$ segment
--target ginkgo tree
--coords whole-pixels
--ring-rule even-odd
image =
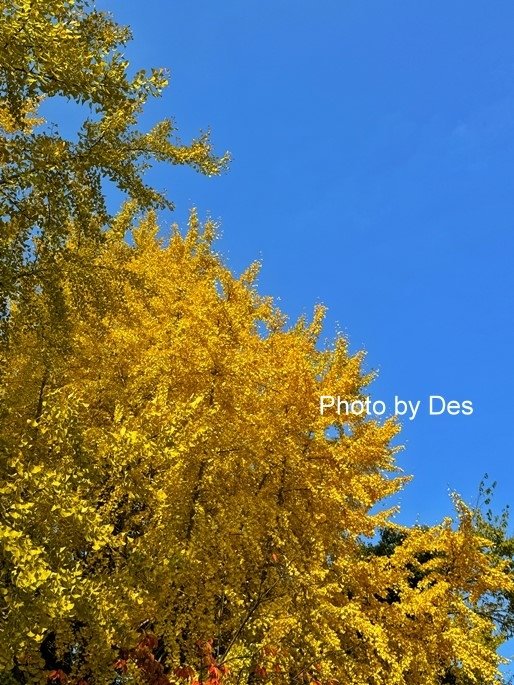
[[[152,160],[191,165],[207,175],[221,172],[228,159],[214,155],[205,135],[186,147],[173,138],[169,121],[141,134],[136,121],[146,101],[165,86],[162,72],[131,75],[122,49],[130,34],[86,0],[0,0],[0,244],[2,301],[0,359],[0,683],[201,685],[272,683],[322,685],[488,685],[498,681],[503,622],[496,617],[513,592],[508,554],[458,499],[455,517],[435,527],[402,528],[384,506],[409,480],[397,469],[392,441],[399,429],[395,421],[319,414],[319,396],[338,395],[352,401],[366,398],[372,377],[362,371],[363,353],[351,354],[344,338],[322,345],[323,309],[291,326],[272,300],[257,293],[257,264],[237,278],[214,250],[215,226],[192,213],[186,232],[174,227],[164,241],[153,210],[170,202],[144,182],[143,172]],[[82,104],[89,112],[75,140],[69,140],[40,121],[40,103],[57,95]],[[128,201],[114,217],[108,216],[102,184],[107,177],[126,193]],[[365,542],[385,529],[389,538],[378,545]]]
[[[117,25],[109,14],[98,11],[90,0],[0,0],[0,316],[7,318],[11,301],[22,296],[27,281],[43,289],[52,290],[55,303],[59,300],[59,265],[62,258],[77,259],[73,247],[78,242],[98,243],[109,220],[104,194],[104,183],[110,182],[142,208],[172,206],[171,200],[145,182],[144,173],[154,161],[188,166],[208,175],[218,174],[226,165],[228,157],[214,154],[207,134],[202,134],[190,144],[181,144],[176,137],[172,119],[161,121],[146,133],[138,129],[138,118],[149,99],[159,96],[167,83],[166,73],[160,69],[132,72],[122,50],[130,37],[130,29]],[[80,112],[84,118],[75,136],[65,136],[58,124],[45,124],[40,110],[54,101],[60,103],[61,121]]]
[[[94,683],[350,683],[354,685],[407,685],[495,683],[501,635],[482,604],[486,598],[513,588],[503,560],[487,553],[489,541],[476,535],[471,513],[458,501],[456,519],[431,528],[397,529],[399,538],[387,553],[370,553],[362,539],[391,524],[391,512],[375,506],[404,486],[406,480],[395,466],[392,439],[399,429],[392,419],[381,423],[351,414],[342,422],[319,412],[319,395],[340,395],[352,400],[365,397],[370,377],[362,372],[362,354],[351,354],[343,337],[324,349],[319,340],[323,311],[290,327],[272,301],[257,294],[257,265],[235,278],[212,248],[213,224],[201,226],[194,212],[185,236],[174,227],[169,242],[160,241],[154,214],[145,215],[128,242],[122,238],[133,209],[126,206],[90,266],[109,306],[77,301],[73,287],[63,289],[69,313],[66,346],[26,324],[22,308],[12,310],[10,343],[3,350],[1,529],[0,667],[5,682]],[[45,320],[49,294],[35,288],[30,305]]]

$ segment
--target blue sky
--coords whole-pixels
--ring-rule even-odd
[[[390,401],[394,395],[425,402],[431,393],[474,402],[473,416],[422,416],[404,424],[399,465],[415,478],[402,495],[400,522],[436,522],[453,510],[447,492],[455,489],[469,501],[475,498],[479,481],[486,471],[499,482],[496,503],[500,507],[510,501],[513,488],[513,326],[514,118],[514,5],[511,1],[381,0],[299,0],[147,1],[97,0],[97,5],[133,27],[134,41],[126,51],[134,67],[165,66],[172,70],[171,86],[163,98],[149,106],[144,125],[173,115],[184,141],[210,126],[217,151],[232,151],[231,170],[221,178],[207,179],[187,169],[157,168],[149,177],[177,203],[173,219],[183,222],[191,205],[221,221],[223,233],[217,247],[237,273],[256,258],[263,261],[260,292],[273,295],[292,319],[321,301],[328,306],[326,337],[340,330],[349,336],[352,349],[367,349],[367,365],[381,373],[372,387],[373,398]]]

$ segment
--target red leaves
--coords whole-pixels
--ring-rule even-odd
[[[208,679],[210,682],[219,681],[220,678],[222,674],[221,670],[215,665],[213,663],[208,669]]]
[[[122,673],[126,673],[127,671],[127,659],[125,659],[119,658],[114,664],[114,669]]]
[[[159,640],[153,633],[146,633],[141,639],[135,648],[128,650],[119,650],[119,657],[114,663],[114,668],[120,675],[127,672],[129,662],[136,663],[148,685],[170,685],[170,681],[165,672],[164,667],[156,656],[160,650]],[[189,683],[189,685],[221,685],[224,677],[229,673],[229,669],[225,664],[217,662],[214,656],[213,639],[205,641],[198,641],[196,645],[201,666],[199,676],[194,668],[186,664],[179,665],[172,670],[173,676]],[[60,685],[59,681],[55,681],[55,685]]]
[[[210,640],[198,642],[197,644],[203,664],[207,667],[207,678],[202,683],[202,685],[219,685],[221,673],[218,667],[215,659],[213,655],[213,641],[211,638]]]
[[[54,669],[49,673],[47,677],[47,681],[48,685],[63,685],[70,682],[69,677],[63,670],[59,669]],[[81,678],[77,681],[72,681],[74,685],[90,685],[85,679]]]
[[[126,673],[128,669],[128,665],[130,661],[136,664],[140,670],[146,682],[150,685],[170,685],[170,682],[164,671],[164,667],[155,656],[154,652],[157,648],[159,644],[158,638],[151,633],[145,633],[140,641],[135,648],[128,650],[120,650],[120,656],[114,663],[114,669],[120,674]],[[58,680],[55,684],[58,685]]]
[[[205,641],[199,641],[197,645],[203,665],[207,668],[207,676],[203,681],[195,680],[191,681],[191,685],[220,685],[222,679],[229,671],[228,667],[223,664],[219,664],[214,657],[213,652],[213,640],[212,639]]]
[[[257,677],[261,678],[265,678],[268,674],[267,668],[266,667],[261,665],[256,665],[253,671],[253,672]]]
[[[208,666],[214,661],[213,652],[213,639],[203,641],[197,641],[196,645],[202,657],[203,663]]]
[[[186,665],[182,665],[174,669],[174,673],[178,678],[189,679],[193,681],[195,675],[195,671],[191,667]]]
[[[208,670],[208,676],[203,682],[202,680],[202,685],[220,685],[223,672],[221,669],[215,666],[211,666]]]
[[[229,673],[229,667],[224,664],[220,664],[219,666],[219,670],[223,676]]]
[[[146,648],[149,650],[154,650],[158,644],[158,640],[156,636],[152,634],[148,633],[138,644],[138,649]]]

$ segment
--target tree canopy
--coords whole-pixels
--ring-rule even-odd
[[[170,121],[142,134],[136,120],[145,102],[165,85],[161,72],[130,74],[121,49],[130,34],[86,1],[0,0],[0,177],[3,328],[0,351],[0,683],[202,685],[274,683],[320,685],[489,685],[498,681],[498,648],[511,626],[500,617],[514,591],[509,564],[512,550],[500,525],[477,517],[457,499],[455,517],[433,527],[401,527],[383,504],[408,481],[396,466],[393,439],[400,429],[394,419],[379,421],[356,415],[335,418],[319,412],[320,395],[338,395],[350,401],[365,399],[372,376],[363,372],[363,353],[352,354],[344,337],[322,344],[323,308],[291,325],[273,301],[257,292],[257,263],[236,277],[213,248],[216,226],[192,213],[187,231],[173,226],[167,239],[161,238],[155,210],[170,201],[144,183],[143,172],[152,159],[188,164],[208,174],[221,172],[227,158],[214,156],[206,136],[185,147],[172,141]],[[37,120],[42,98],[68,97],[91,109],[76,141],[67,140]],[[108,177],[128,196],[117,215],[108,216],[102,183]]]
[[[122,50],[131,36],[129,29],[118,25],[108,14],[98,11],[90,0],[0,0],[0,314],[7,317],[11,300],[20,296],[27,279],[43,288],[56,290],[60,259],[73,258],[72,246],[80,241],[99,242],[109,220],[102,183],[110,181],[141,208],[173,206],[171,200],[145,182],[144,173],[154,161],[190,166],[207,175],[218,174],[226,165],[228,157],[214,155],[207,133],[187,145],[179,143],[172,119],[161,121],[146,133],[137,127],[138,118],[149,98],[159,96],[167,83],[166,73],[160,69],[132,73]],[[84,120],[74,139],[65,138],[57,126],[46,126],[39,112],[42,104],[57,97],[83,106]]]
[[[158,241],[156,220],[150,213],[134,232],[131,246],[113,228],[90,269],[103,275],[102,289],[109,306],[99,311],[71,301],[65,348],[13,312],[9,347],[4,349],[5,380],[2,401],[2,553],[2,666],[18,682],[42,677],[75,683],[209,681],[349,682],[367,684],[492,683],[498,662],[494,620],[480,609],[482,598],[511,586],[502,560],[487,554],[487,540],[476,535],[469,512],[461,505],[456,529],[449,520],[433,528],[405,530],[389,552],[371,554],[362,541],[390,523],[390,513],[375,506],[403,486],[390,443],[398,428],[391,419],[382,424],[351,415],[335,437],[326,437],[333,419],[318,412],[320,394],[362,397],[369,378],[361,372],[362,354],[350,355],[343,338],[327,349],[318,349],[322,312],[289,328],[271,301],[258,295],[254,284],[256,265],[236,279],[211,249],[214,227],[208,222],[202,229],[194,213],[185,237],[175,229],[169,243]],[[35,290],[30,305],[45,318],[45,294]]]

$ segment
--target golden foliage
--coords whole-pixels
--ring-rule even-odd
[[[458,521],[409,530],[394,526],[381,503],[406,483],[396,467],[391,442],[399,429],[392,419],[381,423],[352,415],[339,425],[319,413],[319,395],[339,395],[350,401],[364,398],[371,377],[362,373],[362,353],[351,355],[342,337],[326,349],[320,344],[323,310],[289,328],[281,311],[256,291],[257,263],[236,279],[213,250],[214,224],[201,226],[194,212],[184,237],[175,227],[168,242],[161,241],[153,209],[172,204],[142,179],[153,160],[188,165],[208,175],[220,173],[228,159],[214,155],[206,135],[184,146],[175,139],[172,121],[160,122],[146,134],[137,130],[138,117],[149,98],[159,95],[167,81],[161,70],[131,75],[122,49],[131,34],[84,0],[0,0],[0,497],[0,683],[99,685],[131,683],[208,685],[269,682],[318,685],[482,685],[496,682],[500,638],[485,600],[514,590],[501,554],[488,554],[492,541],[477,536],[467,507],[457,502]],[[84,123],[73,141],[42,125],[40,103],[57,96],[85,107]],[[112,180],[129,200],[117,216],[109,218],[102,189],[104,179]],[[363,544],[383,528],[393,531],[394,543],[386,549]]]
[[[132,210],[126,207],[93,255],[85,245],[74,248],[78,259],[63,262],[61,272],[66,329],[48,327],[49,294],[33,287],[11,313],[10,335],[2,350],[0,571],[2,575],[0,646],[0,670],[31,682],[112,683],[226,682],[335,683],[358,685],[416,685],[493,683],[499,662],[494,624],[481,607],[481,598],[512,585],[501,562],[486,554],[486,541],[476,536],[466,507],[458,503],[458,524],[447,521],[433,528],[398,529],[398,542],[385,554],[372,553],[361,541],[390,523],[390,513],[376,506],[406,482],[397,471],[391,441],[398,429],[393,420],[378,422],[351,415],[333,438],[326,435],[334,419],[319,414],[319,395],[363,398],[369,378],[361,372],[362,354],[351,355],[343,338],[324,350],[319,341],[323,312],[288,329],[283,314],[256,290],[257,264],[236,279],[211,248],[216,228],[209,221],[203,228],[193,212],[185,237],[175,228],[168,243],[160,239],[154,215],[148,213],[127,243],[123,238]]]
[[[37,279],[41,288],[55,288],[54,275],[68,239],[72,221],[77,241],[100,242],[102,230],[109,222],[102,186],[108,180],[141,208],[172,207],[171,201],[146,183],[142,177],[153,162],[187,165],[207,175],[219,174],[228,163],[228,156],[214,156],[208,135],[203,134],[187,146],[176,138],[174,125],[170,119],[158,123],[147,133],[137,128],[138,118],[149,99],[160,95],[168,83],[164,70],[140,71],[132,75],[122,49],[131,36],[129,30],[116,24],[108,14],[97,11],[90,0],[0,0],[0,226],[0,315],[7,316],[13,300],[19,297],[26,278]],[[65,116],[81,114],[82,122],[75,136],[64,137],[58,126],[44,126],[39,112],[41,104],[57,99]],[[75,109],[63,103],[64,99],[75,104]]]

